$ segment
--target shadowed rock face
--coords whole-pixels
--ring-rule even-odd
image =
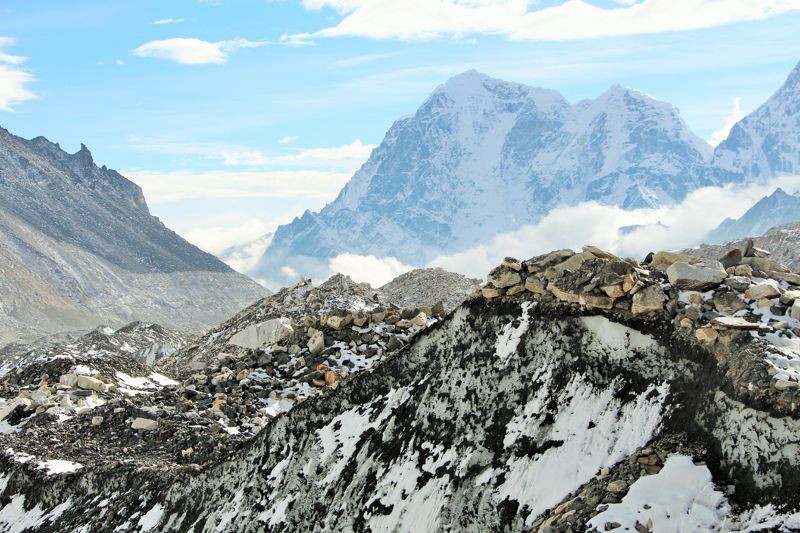
[[[196,271],[231,272],[230,268],[213,256],[195,247],[167,228],[156,217],[150,216],[141,188],[113,170],[96,166],[88,149],[84,146],[74,154],[68,154],[42,136],[29,141],[0,130],[0,211],[10,214],[54,239],[74,244],[130,272],[159,272]]]
[[[676,326],[679,296],[660,286],[660,275],[636,266],[637,281],[646,284],[631,297],[610,291],[619,304],[654,286],[671,299],[660,308],[653,306],[635,315],[624,305],[591,309],[558,296],[574,288],[584,264],[609,280],[620,275],[614,257],[592,248],[593,259],[582,256],[580,266],[557,275],[548,271],[570,257],[563,253],[552,265],[545,258],[511,263],[528,279],[545,272],[561,292],[527,291],[467,301],[445,319],[418,334],[406,348],[386,358],[374,371],[358,374],[329,393],[308,400],[272,420],[251,441],[220,462],[202,467],[134,467],[130,464],[97,465],[43,479],[37,460],[23,462],[12,454],[2,459],[6,508],[25,509],[39,531],[65,531],[82,527],[169,531],[437,531],[441,530],[530,531],[546,525],[556,531],[571,527],[579,529],[598,513],[597,505],[619,503],[640,479],[658,478],[673,452],[690,457],[720,492],[717,500],[702,499],[695,502],[717,524],[732,524],[747,510],[762,504],[800,506],[798,481],[800,430],[795,388],[779,389],[764,355],[769,348],[760,337],[720,327],[712,344],[697,338],[693,329]]]

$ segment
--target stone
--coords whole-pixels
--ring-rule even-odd
[[[712,328],[701,328],[696,330],[695,335],[698,341],[707,344],[713,345],[716,341],[719,335],[718,331]]]
[[[266,344],[274,344],[290,337],[294,332],[290,319],[281,317],[250,325],[241,331],[235,334],[229,339],[228,344],[250,349],[256,349]]]
[[[514,286],[507,289],[506,294],[506,295],[511,296],[521,293],[525,291],[525,289],[524,285],[520,284]]]
[[[680,262],[690,264],[699,263],[700,259],[690,255],[662,251],[654,254],[652,259],[651,266],[662,272],[666,272],[667,268],[676,263]]]
[[[727,315],[732,315],[738,311],[747,308],[747,305],[742,297],[738,293],[731,291],[717,291],[714,295],[713,300],[714,306],[718,312]]]
[[[743,292],[749,288],[751,281],[749,277],[743,276],[729,276],[724,282],[724,284],[739,292]]]
[[[78,376],[77,382],[77,386],[82,389],[94,391],[99,392],[106,392],[108,387],[105,383],[98,379],[90,376],[80,375],[82,376]]]
[[[585,306],[590,309],[598,308],[599,309],[611,309],[614,305],[614,301],[611,297],[588,294],[580,294],[578,303]]]
[[[800,388],[800,383],[793,381],[781,379],[773,380],[773,385],[776,389],[781,390],[795,389]]]
[[[664,308],[665,296],[663,289],[658,285],[650,285],[633,295],[632,301],[631,312],[635,315],[661,311]]]
[[[481,293],[484,298],[490,299],[499,297],[503,295],[506,289],[501,289],[489,287],[485,287],[481,289]]]
[[[735,266],[734,273],[735,276],[752,277],[753,275],[753,270],[751,266],[747,265],[740,265]]]
[[[132,429],[137,430],[141,430],[150,431],[158,429],[159,425],[158,421],[148,418],[138,417],[133,420],[132,425]]]
[[[733,268],[735,273],[735,267],[740,264],[743,257],[742,251],[738,249],[733,249],[724,255],[719,261],[725,269]]]
[[[633,288],[636,284],[636,279],[633,273],[627,273],[623,278],[623,282],[622,286],[624,293],[629,293]]]
[[[800,286],[800,274],[790,272],[768,271],[767,274],[770,278],[780,281],[784,281],[792,285]]]
[[[570,257],[564,261],[552,267],[556,277],[556,279],[562,275],[566,271],[576,271],[587,261],[591,259],[598,259],[595,255],[590,252],[581,252]]]
[[[486,280],[495,288],[499,289],[513,286],[521,283],[522,281],[520,274],[515,270],[505,266],[501,266],[492,270]]]
[[[707,261],[707,262],[696,264],[692,264],[681,262],[677,262],[668,267],[666,273],[671,284],[678,289],[699,291],[701,292],[716,288],[726,279],[727,274],[718,262]]]
[[[580,295],[575,294],[565,291],[564,291],[557,287],[555,283],[550,283],[548,286],[548,290],[556,296],[560,301],[570,303],[580,303]]]
[[[775,286],[767,283],[763,283],[761,284],[753,285],[745,292],[745,296],[753,300],[770,299],[779,297],[781,293]]]
[[[746,330],[757,330],[762,328],[761,324],[750,322],[740,317],[727,317],[717,317],[712,320],[712,325],[724,328]]]
[[[423,328],[427,326],[427,317],[424,312],[417,313],[417,315],[410,319],[411,324],[416,326],[423,327]]]
[[[625,492],[628,488],[628,484],[623,480],[615,480],[608,483],[607,488],[609,492],[617,494]]]
[[[689,329],[694,327],[694,323],[691,318],[685,317],[681,319],[680,318],[679,324],[681,328]]]
[[[516,271],[520,271],[522,267],[522,262],[512,257],[505,257],[502,263],[502,266],[510,268]]]
[[[307,342],[307,346],[311,354],[315,355],[319,354],[325,349],[324,334],[320,331],[316,329]]]
[[[623,297],[626,295],[627,291],[624,290],[623,285],[609,285],[601,287],[601,290],[609,297],[614,299]]]
[[[328,327],[338,331],[343,329],[352,323],[352,315],[347,314],[343,316],[332,315],[327,317],[326,323]]]
[[[59,381],[60,384],[68,387],[73,388],[77,386],[78,377],[76,373],[70,372],[71,373],[64,374],[60,376]]]
[[[790,317],[796,320],[800,320],[800,300],[796,300],[793,305],[790,311]]]
[[[786,273],[790,272],[786,266],[778,262],[766,258],[756,257],[744,257],[742,260],[742,264],[749,265],[754,270],[764,272],[770,272],[772,271],[780,273]]]
[[[102,416],[93,416],[91,420],[91,425],[94,426],[99,426],[103,423],[103,419],[104,420]]]
[[[525,289],[535,294],[545,294],[547,285],[546,280],[533,276],[531,276],[526,279],[525,286],[524,284]]]
[[[688,298],[689,303],[693,305],[702,305],[704,301],[704,300],[701,294],[696,292],[691,294],[690,294]]]
[[[591,245],[586,245],[582,247],[582,252],[588,252],[595,256],[599,258],[611,260],[611,261],[622,262],[622,259],[615,255],[605,251],[595,246]]]
[[[792,305],[795,301],[800,300],[800,290],[788,290],[783,293],[780,297],[780,302],[785,305]]]

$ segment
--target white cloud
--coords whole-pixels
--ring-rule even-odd
[[[311,39],[325,37],[357,36],[370,38],[425,39],[449,36],[461,37],[473,34],[500,34],[514,40],[566,40],[704,29],[741,21],[758,20],[800,8],[797,0],[644,0],[638,3],[628,0],[620,1],[626,7],[602,8],[581,0],[568,0],[562,4],[530,11],[530,0],[408,0],[401,2],[394,0],[303,0],[303,7],[312,11],[330,6],[344,17],[337,25],[315,32],[283,36],[284,41],[307,42]]]
[[[524,259],[556,249],[565,248],[579,249],[583,244],[593,244],[614,253],[642,258],[650,251],[677,249],[693,246],[726,217],[739,217],[757,201],[780,186],[789,192],[800,190],[800,177],[784,177],[765,185],[752,185],[744,187],[704,188],[693,192],[680,204],[664,208],[627,211],[617,207],[601,205],[593,202],[554,210],[538,223],[495,237],[488,243],[474,247],[463,252],[436,258],[428,264],[469,275],[482,278],[507,255]],[[623,233],[619,229],[636,225],[641,227]]]
[[[377,53],[375,54],[367,54],[341,59],[334,62],[333,66],[337,68],[345,68],[389,58],[393,57],[397,54],[391,53]]]
[[[183,64],[221,64],[227,62],[229,54],[238,49],[265,46],[267,42],[256,42],[239,38],[230,40],[211,42],[193,38],[170,38],[172,39],[150,41],[133,50],[133,54],[142,57],[152,57],[170,60]]]
[[[115,64],[121,66],[125,64],[123,60],[119,59],[118,58],[115,62]]]
[[[741,108],[741,97],[735,97],[733,101],[733,109],[726,119],[722,127],[713,133],[708,141],[711,145],[715,147],[725,140],[736,123],[743,119],[745,115]]]
[[[29,58],[25,57],[13,55],[3,52],[3,48],[13,45],[15,40],[8,37],[0,37],[0,110],[5,111],[13,111],[13,106],[23,101],[36,98],[36,95],[25,86],[36,79],[31,74],[19,67]]]
[[[123,173],[130,179],[142,187],[148,202],[155,204],[202,198],[302,198],[311,201],[332,200],[351,176],[351,172],[333,172],[312,170],[260,171],[219,171],[197,172],[189,170],[166,172],[139,170],[132,170]]]
[[[184,18],[162,18],[151,23],[155,25],[160,25],[173,24],[182,22],[186,19]]]
[[[364,144],[359,138],[352,143],[336,147],[309,148],[300,150],[295,153],[274,156],[268,155],[259,150],[245,149],[222,149],[216,154],[207,157],[214,159],[221,159],[226,166],[318,166],[342,168],[356,168],[368,158],[375,146],[371,144]]]
[[[374,287],[380,287],[400,275],[413,269],[413,266],[407,265],[392,257],[379,258],[371,255],[366,256],[344,253],[330,259],[328,265],[331,273],[339,273],[347,275],[357,282],[365,282]]]
[[[278,142],[282,144],[287,144],[299,140],[300,136],[284,136],[279,139]]]
[[[277,224],[254,218],[236,226],[221,226],[199,227],[187,232],[182,235],[185,239],[202,249],[217,256],[235,270],[246,274],[253,269],[261,258],[271,241],[273,232]]]

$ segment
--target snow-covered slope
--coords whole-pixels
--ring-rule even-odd
[[[114,171],[95,165],[86,147],[70,155],[42,137],[27,141],[0,129],[0,344],[61,331],[90,328],[102,324],[117,326],[136,320],[160,323],[174,327],[195,329],[215,324],[267,292],[249,278],[235,272],[216,258],[198,249],[164,226],[157,218],[150,215],[140,188]]]
[[[271,337],[255,348],[232,348],[226,339],[242,325],[233,320],[184,353],[209,352],[189,363],[195,374],[164,389],[119,399],[119,372],[98,372],[97,382],[54,387],[37,367],[7,385],[3,411],[9,432],[2,435],[0,528],[13,531],[191,531],[195,532],[316,531],[428,532],[449,531],[787,531],[799,524],[800,420],[796,407],[800,388],[800,316],[781,302],[800,302],[800,276],[767,261],[737,265],[741,275],[728,275],[719,267],[690,265],[691,258],[662,252],[647,266],[588,246],[581,254],[561,250],[523,262],[509,260],[489,274],[490,284],[446,317],[409,337],[407,347],[384,353],[370,369],[316,384],[321,390],[285,412],[261,421],[246,441],[222,421],[240,418],[244,429],[257,423],[241,414],[273,402],[287,382],[269,374],[275,354],[320,324],[329,361],[337,350],[369,343],[400,324],[377,321],[342,328],[334,308],[369,305],[368,293],[343,278],[318,291],[302,283],[244,311],[237,320],[259,320],[279,313],[286,338]],[[55,389],[60,396],[73,395],[109,403],[78,411],[60,423],[39,408]],[[309,352],[299,346],[278,365],[290,371],[310,364]],[[711,285],[705,294],[681,288],[696,280]],[[217,442],[196,461],[194,447]],[[49,446],[60,433],[70,445]],[[65,381],[84,369],[70,368]],[[249,370],[256,359],[264,372]]]
[[[761,106],[736,124],[732,129],[727,139],[716,148],[713,159],[714,166],[722,171],[731,172],[743,177],[751,176],[767,178],[780,173],[796,174],[800,173],[800,62],[779,90]]]
[[[255,275],[276,281],[281,267],[288,265],[300,272],[309,272],[317,261],[345,252],[367,255],[394,256],[407,263],[422,264],[438,254],[460,250],[484,242],[501,232],[535,221],[555,206],[591,200],[630,208],[660,205],[682,199],[688,191],[720,180],[707,178],[703,171],[712,148],[689,131],[675,108],[636,91],[614,86],[594,100],[587,100],[571,106],[558,92],[497,80],[471,70],[440,85],[415,114],[396,121],[364,166],[353,177],[336,199],[319,213],[308,212],[290,224],[279,228]]]
[[[775,226],[800,220],[800,194],[790,195],[778,187],[771,195],[764,197],[757,202],[743,215],[737,219],[727,219],[708,235],[705,241],[713,244],[726,242],[746,237],[755,237],[763,234]]]

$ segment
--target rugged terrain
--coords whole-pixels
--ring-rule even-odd
[[[627,208],[662,206],[677,202],[698,187],[763,180],[785,173],[800,174],[800,152],[797,141],[800,126],[800,64],[781,87],[765,104],[739,122],[716,150],[691,132],[675,107],[637,91],[615,85],[595,99],[570,104],[557,92],[494,79],[472,70],[455,77],[438,87],[416,112],[395,122],[367,162],[358,170],[333,202],[317,213],[308,212],[276,231],[260,263],[248,272],[277,286],[293,281],[282,277],[281,268],[287,265],[306,275],[318,276],[327,271],[327,259],[342,253],[396,258],[407,264],[423,265],[439,255],[458,252],[485,242],[498,235],[538,221],[554,207],[592,201]]]
[[[788,194],[782,188],[777,188],[773,193],[760,199],[738,219],[726,219],[703,240],[712,244],[720,244],[743,238],[759,236],[776,226],[800,221],[800,194]],[[775,249],[771,246],[770,251]]]
[[[262,287],[181,238],[150,214],[141,189],[115,171],[96,165],[89,150],[84,146],[73,155],[43,137],[25,141],[0,128],[0,346],[16,340],[28,340],[50,333],[92,328],[101,324],[119,326],[138,319],[184,329],[200,329],[217,323],[268,292]]]
[[[5,382],[2,505],[0,524],[13,531],[299,531],[578,531],[721,530],[728,531],[789,530],[800,526],[798,472],[800,437],[800,275],[767,258],[731,256],[721,263],[663,251],[640,263],[588,247],[578,253],[562,250],[524,261],[509,258],[491,272],[481,293],[443,317],[444,307],[395,309],[382,303],[374,290],[339,276],[316,288],[304,281],[256,304],[192,344],[162,360],[141,393],[124,395],[139,374],[73,359],[60,368],[19,370],[17,380]],[[45,390],[108,402],[59,418],[48,413]],[[44,445],[56,436],[65,446]]]
[[[800,271],[800,221],[774,226],[761,235],[752,237],[755,246],[771,252],[771,258],[785,265],[794,271]],[[729,250],[734,248],[745,249],[748,238],[740,238],[721,244],[703,244],[685,251],[686,253],[702,257],[716,258],[721,257]]]

